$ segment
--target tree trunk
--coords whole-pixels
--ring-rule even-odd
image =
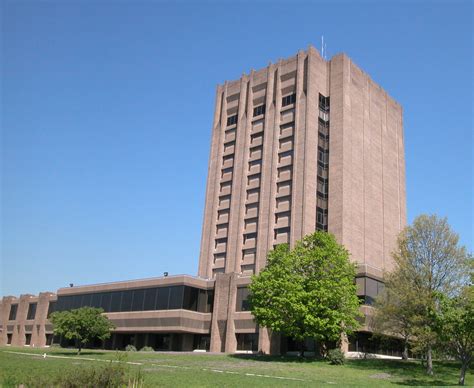
[[[300,352],[299,357],[304,358],[304,351],[305,351],[304,349],[305,345],[303,340],[300,344]]]
[[[408,360],[408,342],[406,339],[404,342],[404,347],[402,355],[402,360]]]
[[[77,354],[78,355],[80,355],[82,345],[81,347],[81,345],[83,344],[79,343]]]
[[[458,385],[464,386],[465,380],[465,376],[468,366],[468,362],[464,361],[463,360],[462,365],[459,380]]]
[[[426,373],[431,376],[432,374],[433,376],[433,371],[432,354],[432,350],[431,346],[429,346],[427,352],[427,358],[426,369]]]

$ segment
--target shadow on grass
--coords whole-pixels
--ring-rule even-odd
[[[361,359],[359,360],[352,360],[347,363],[348,368],[363,370],[375,370],[382,371],[402,380],[393,383],[398,385],[415,386],[439,386],[456,385],[460,366],[456,362],[442,361],[436,361],[433,366],[434,372],[434,376],[427,376],[424,368],[419,361],[385,360],[376,360],[372,359],[366,360]]]
[[[428,380],[412,379],[408,379],[400,382],[395,382],[393,383],[397,385],[410,386],[452,386],[457,384],[449,383],[445,380]]]

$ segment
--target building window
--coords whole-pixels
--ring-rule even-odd
[[[12,333],[8,333],[7,336],[7,345],[11,345],[12,341]]]
[[[25,345],[29,345],[31,344],[31,340],[32,334],[25,334]]]
[[[45,335],[46,337],[46,346],[51,346],[53,342],[54,335],[52,334],[47,334]]]
[[[258,351],[258,333],[238,333],[236,334],[237,344],[237,350],[246,351]]]
[[[253,115],[253,117],[259,116],[265,114],[266,106],[265,104],[258,106],[254,108]]]
[[[282,98],[282,105],[283,107],[291,104],[294,104],[296,100],[296,93],[289,95]]]
[[[47,315],[47,318],[49,318],[51,314],[55,311],[56,306],[56,302],[52,301],[50,302],[49,303]]]
[[[317,207],[317,212],[316,229],[319,230],[327,231],[328,219],[327,221],[328,216],[328,212],[327,209],[323,209],[319,207]]]
[[[238,287],[237,290],[236,307],[236,311],[248,311],[250,310],[249,297],[249,289],[246,287]]]
[[[12,304],[10,309],[9,318],[10,321],[15,320],[16,320],[17,312],[18,308],[18,304]]]
[[[231,126],[232,125],[237,124],[237,115],[232,115],[234,116],[229,116],[227,119],[227,126]]]
[[[274,229],[274,239],[277,239],[277,236],[280,234],[284,234],[289,235],[290,231],[290,227],[281,227],[283,228],[278,228]]]
[[[376,298],[383,290],[385,286],[383,282],[369,277],[357,277],[355,280],[357,287],[357,293],[359,297],[363,304],[368,305],[373,305]]]
[[[37,304],[38,303],[30,303],[28,309],[27,316],[27,320],[31,320],[35,319]]]
[[[319,106],[320,110],[322,110],[326,112],[329,112],[330,104],[330,98],[328,97],[326,97],[321,94],[319,94]]]

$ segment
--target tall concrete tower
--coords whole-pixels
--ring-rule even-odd
[[[222,311],[217,310],[213,333],[215,344],[233,341],[235,328],[234,319],[237,285],[248,283],[249,277],[265,266],[267,253],[278,243],[293,243],[316,230],[328,230],[350,251],[352,260],[358,264],[357,282],[361,296],[372,298],[377,294],[383,271],[392,267],[391,253],[395,247],[397,234],[406,224],[405,178],[402,107],[344,54],[337,55],[327,61],[312,47],[294,56],[217,87],[199,267],[199,277],[216,278],[216,298],[221,301]],[[260,335],[260,348],[266,348]]]

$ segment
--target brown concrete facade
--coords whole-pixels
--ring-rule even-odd
[[[88,305],[106,306],[105,313],[116,326],[113,336],[103,347],[122,348],[127,344],[148,345],[161,350],[208,350],[216,352],[259,351],[276,354],[288,350],[288,343],[256,325],[245,306],[246,287],[252,274],[258,273],[266,264],[267,253],[277,244],[294,242],[316,230],[327,230],[350,251],[352,260],[358,264],[358,293],[369,306],[381,287],[384,272],[392,268],[391,253],[395,246],[397,234],[406,224],[405,176],[402,107],[344,54],[337,55],[327,61],[312,46],[296,55],[217,87],[211,142],[198,277],[183,275],[59,289],[57,294],[43,293],[38,296],[4,297],[0,304],[0,345],[45,346],[52,342],[52,325],[47,321],[48,311]],[[35,317],[27,320],[30,304],[36,305]],[[370,315],[371,307],[363,306],[364,315]],[[149,294],[156,291],[155,299],[151,304]],[[119,302],[111,300],[121,293]],[[166,288],[168,297],[161,296]],[[134,305],[140,300],[141,308]],[[181,305],[175,303],[180,297]]]
[[[358,292],[369,304],[378,291],[384,272],[392,268],[391,253],[395,247],[396,237],[406,223],[405,176],[402,107],[345,55],[340,53],[327,62],[312,46],[305,52],[301,51],[295,56],[242,76],[239,80],[227,82],[217,87],[199,267],[199,276],[211,279],[224,277],[218,308],[221,315],[215,322],[213,338],[228,338],[225,345],[216,345],[215,350],[235,351],[235,342],[232,308],[235,304],[237,287],[231,285],[257,273],[265,266],[268,251],[279,243],[293,243],[316,230],[328,230],[351,252],[351,259],[358,264]],[[276,348],[266,330],[259,330],[259,349],[269,352]]]

